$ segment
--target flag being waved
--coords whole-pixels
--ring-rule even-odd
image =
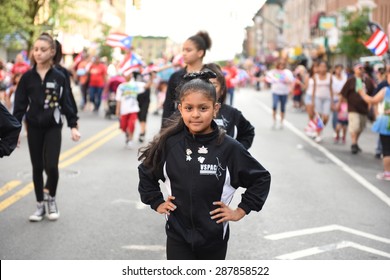
[[[132,44],[132,36],[122,33],[112,33],[110,34],[109,34],[106,40],[106,45],[110,46],[111,47],[118,47],[122,49],[130,49],[130,48]]]
[[[364,44],[373,54],[377,56],[381,56],[385,54],[387,52],[389,45],[388,38],[383,30],[378,24],[371,22],[369,22],[369,26],[372,33],[371,37],[369,38],[367,42],[364,42]]]
[[[118,69],[119,73],[120,73],[125,76],[136,70],[139,70],[140,73],[142,68],[145,64],[142,60],[136,53],[132,52],[126,55],[123,61],[119,64]]]

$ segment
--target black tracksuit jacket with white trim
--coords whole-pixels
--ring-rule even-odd
[[[218,224],[211,217],[209,212],[217,208],[212,203],[219,200],[226,204],[230,203],[237,188],[242,187],[246,189],[238,206],[248,214],[252,210],[257,211],[261,210],[269,193],[271,177],[269,172],[256,160],[249,153],[241,144],[226,134],[222,142],[218,144],[218,131],[217,124],[212,122],[213,132],[205,135],[192,135],[186,128],[181,132],[170,137],[167,141],[165,147],[165,155],[161,170],[153,172],[141,163],[139,167],[139,190],[142,202],[149,205],[155,210],[164,200],[158,181],[162,180],[165,184],[169,194],[175,197],[174,204],[178,207],[167,217],[166,232],[169,237],[191,244],[193,249],[211,248],[228,241],[228,223]]]
[[[77,115],[77,110],[74,105],[72,99],[72,95],[69,83],[63,73],[53,67],[48,70],[43,80],[41,78],[36,69],[36,65],[34,67],[22,75],[17,87],[15,94],[14,110],[13,115],[21,122],[25,113],[28,125],[38,128],[48,128],[58,126],[62,126],[62,119],[56,120],[54,115],[56,110],[58,109],[61,115],[65,115],[69,127],[72,128],[77,127],[78,116]]]
[[[251,148],[255,134],[255,129],[247,119],[243,116],[242,112],[235,108],[231,106],[226,104],[222,104],[216,116],[215,120],[218,125],[225,130],[228,135],[235,139],[239,142],[247,149]]]

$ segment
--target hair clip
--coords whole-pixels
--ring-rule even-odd
[[[209,79],[218,77],[217,76],[216,73],[213,72],[209,70],[205,70],[207,71],[202,71],[189,73],[185,75],[184,75],[183,79],[187,81],[189,81],[195,79],[200,79],[209,82]]]

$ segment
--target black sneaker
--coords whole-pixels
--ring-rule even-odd
[[[29,218],[29,221],[33,222],[37,222],[42,221],[46,213],[45,208],[45,206],[43,202],[38,202],[37,204],[37,208],[33,215],[32,214]]]
[[[55,197],[53,197],[49,196],[48,201],[48,216],[49,220],[57,220],[59,217],[59,213],[55,199]]]
[[[352,146],[351,144],[351,153],[353,154],[357,154],[359,152],[359,148],[357,144],[353,144]]]
[[[142,143],[145,141],[145,133],[141,133],[143,134],[140,134],[139,138],[139,142]]]

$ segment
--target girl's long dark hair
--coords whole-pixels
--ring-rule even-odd
[[[156,170],[160,168],[165,155],[165,144],[168,138],[184,130],[185,125],[183,120],[179,112],[175,112],[171,117],[166,120],[166,124],[147,146],[139,149],[139,156],[138,160],[143,162],[146,167]]]
[[[166,122],[159,134],[154,137],[154,138],[146,147],[140,148],[138,160],[143,162],[143,164],[153,172],[162,168],[163,161],[165,157],[166,147],[165,149],[166,142],[168,138],[179,133],[185,129],[185,124],[180,113],[176,111]],[[211,100],[212,100],[214,104],[217,102],[215,88],[208,79],[212,78],[216,78],[216,73],[209,71],[202,71],[204,72],[190,73],[184,76],[182,84],[178,87],[180,92],[179,99],[180,101],[189,93],[193,91],[201,92]],[[219,135],[217,140],[217,144],[222,143],[225,134],[224,130],[219,129]]]

